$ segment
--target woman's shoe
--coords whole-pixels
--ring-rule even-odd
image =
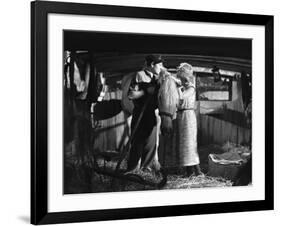
[[[194,172],[196,176],[203,176],[204,177],[205,176],[203,172],[202,172],[199,164],[194,166],[193,167],[193,172]]]

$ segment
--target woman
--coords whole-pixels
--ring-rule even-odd
[[[177,78],[181,80],[181,84],[182,84],[179,88],[179,93],[180,99],[177,112],[177,116],[176,120],[177,124],[177,149],[178,155],[179,165],[185,167],[187,175],[190,176],[190,174],[203,175],[200,168],[200,162],[198,153],[197,148],[197,122],[195,110],[196,93],[195,86],[195,78],[193,75],[193,69],[191,65],[186,63],[181,63],[177,71]]]

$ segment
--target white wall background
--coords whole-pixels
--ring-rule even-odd
[[[0,152],[1,156],[0,161],[0,225],[25,225],[29,223],[30,201],[30,84],[30,5],[29,0],[21,0],[7,1],[1,1],[0,26],[0,51],[1,67],[0,74],[1,78],[0,89],[1,106],[0,115]],[[275,15],[275,115],[280,115],[281,105],[280,98],[281,91],[280,87],[281,81],[279,74],[281,69],[277,62],[281,62],[281,51],[280,46],[281,34],[280,30],[281,24],[281,8],[278,3],[278,0],[266,0],[261,1],[239,0],[230,1],[218,0],[207,1],[201,0],[193,0],[188,1],[184,0],[152,0],[148,1],[138,0],[81,0],[78,2],[84,2],[102,4],[111,4],[150,7],[213,11],[261,14]],[[254,212],[178,217],[144,219],[100,222],[96,222],[95,225],[105,226],[106,225],[124,226],[131,225],[197,225],[225,225],[232,226],[249,224],[254,225],[277,225],[281,218],[281,208],[279,171],[281,171],[281,167],[278,163],[281,156],[279,151],[281,144],[279,137],[280,129],[280,117],[275,117],[275,211],[270,211]],[[93,223],[84,223],[80,225],[89,225]]]

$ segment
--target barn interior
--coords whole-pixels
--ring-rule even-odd
[[[196,110],[198,130],[198,148],[202,169],[207,176],[203,178],[180,178],[181,169],[170,169],[166,167],[169,174],[174,176],[169,176],[164,188],[181,188],[247,185],[251,183],[251,123],[252,49],[251,40],[243,39],[165,35],[74,31],[64,31],[64,49],[63,53],[64,69],[64,194],[74,193],[156,189],[152,183],[141,183],[143,178],[136,177],[128,179],[115,171],[109,173],[108,168],[114,169],[119,161],[126,165],[126,151],[130,137],[130,119],[132,112],[133,104],[126,96],[129,84],[135,72],[143,68],[145,55],[153,53],[161,54],[164,61],[164,65],[170,73],[174,74],[178,65],[183,62],[187,62],[193,66],[196,78]],[[226,157],[222,165],[219,159],[222,153]]]

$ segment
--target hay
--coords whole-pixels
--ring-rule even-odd
[[[222,147],[223,151],[226,152],[237,152],[235,153],[242,155],[240,154],[245,154],[249,153],[250,154],[251,152],[250,147],[246,146],[233,143],[229,142],[226,142]]]
[[[91,176],[91,182],[86,184],[86,180],[82,166],[79,163],[78,165],[74,164],[78,161],[73,161],[69,160],[68,164],[77,165],[74,167],[68,169],[72,171],[68,182],[66,185],[66,193],[70,194],[77,193],[87,193],[110,192],[130,191],[153,190],[158,190],[155,188],[132,182],[118,179],[114,181],[114,185],[112,188],[112,177],[101,175],[94,172]],[[226,180],[222,178],[216,178],[208,176],[203,177],[199,176],[183,177],[182,175],[174,174],[169,174],[167,183],[163,189],[189,189],[193,188],[216,187],[227,187],[232,186],[231,181]],[[162,176],[154,173],[155,172],[137,170],[133,173],[137,175],[141,176],[144,180],[152,182],[157,183],[161,180]],[[97,160],[99,167],[103,168],[104,166],[110,170],[115,169],[116,165],[116,161],[108,161],[104,162],[101,158]],[[126,161],[123,162],[121,169],[125,169]]]
[[[206,176],[196,176],[184,177],[180,175],[168,175],[167,182],[167,183],[162,189],[166,190],[171,189],[189,189],[198,188],[219,187],[230,187],[232,186],[232,182],[223,178],[219,177],[213,177],[205,175]],[[149,186],[142,186],[135,183],[127,183],[126,187],[124,187],[124,191],[150,190],[156,190],[156,188],[153,188]],[[154,174],[149,173],[145,173],[140,171],[135,174],[137,174],[141,176],[147,181],[153,181],[155,182],[160,180],[161,178]]]
[[[72,194],[73,193],[81,193],[88,192],[86,193],[108,192],[154,190],[158,189],[150,186],[146,186],[133,182],[121,180],[116,180],[113,188],[112,185],[112,177],[101,175],[93,172],[90,184],[87,184],[83,170],[81,171],[82,167],[81,162],[78,162],[75,155],[66,155],[66,164],[73,167],[68,168],[70,172],[69,175],[68,182],[66,185],[66,193]],[[191,189],[195,188],[218,187],[228,187],[232,186],[232,182],[223,178],[213,177],[207,175],[203,177],[199,176],[184,177],[182,175],[185,171],[177,169],[180,172],[169,171],[167,182],[163,189]],[[234,144],[229,143],[222,146],[218,145],[210,145],[198,148],[203,172],[207,174],[208,164],[208,155],[211,153],[215,153],[219,154],[224,152],[233,150],[246,152],[248,149],[242,146],[238,146]],[[156,183],[161,180],[161,176],[152,172],[146,171],[144,172],[139,170],[135,173],[143,178],[144,180]],[[116,160],[109,161],[105,161],[101,158],[97,158],[97,162],[100,168],[104,168],[111,170],[116,168]],[[121,165],[120,169],[126,169],[126,160],[124,160]]]
[[[228,187],[232,186],[232,182],[230,180],[226,180],[223,178],[219,178],[207,176],[199,176],[183,177],[176,175],[170,175],[172,176],[168,176],[168,180],[167,185],[163,188],[166,189],[186,189],[195,188],[214,187]]]

